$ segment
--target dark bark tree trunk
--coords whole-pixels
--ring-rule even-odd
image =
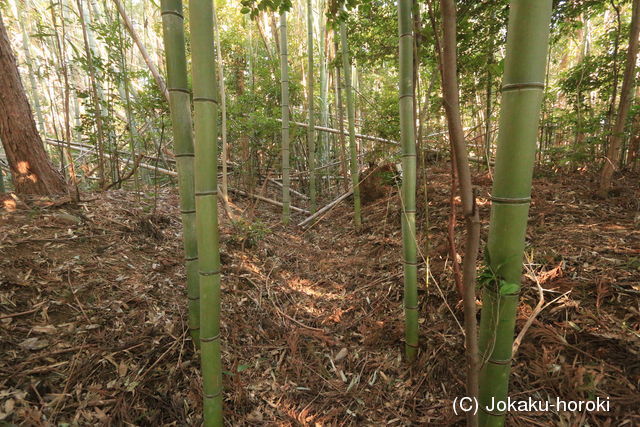
[[[456,3],[452,0],[441,0],[442,24],[443,31],[442,50],[439,58],[441,67],[443,100],[448,123],[452,155],[452,160],[456,166],[463,210],[467,231],[463,264],[463,278],[464,292],[463,297],[465,328],[465,338],[467,361],[467,395],[471,397],[478,397],[478,376],[479,362],[476,320],[476,298],[475,294],[476,278],[476,264],[480,240],[480,221],[472,183],[467,150],[460,112],[459,91],[457,76],[457,43],[456,38],[457,24]],[[467,426],[477,426],[477,416],[469,412],[467,416]]]
[[[599,193],[602,197],[606,197],[612,185],[613,175],[619,164],[622,150],[623,133],[632,101],[632,97],[633,87],[635,83],[635,76],[636,62],[638,54],[640,27],[640,0],[634,0],[633,5],[632,20],[629,45],[627,55],[618,111],[615,124],[609,140],[609,146],[604,166],[601,173]]]
[[[0,13],[0,136],[10,167],[16,192],[24,194],[37,194],[42,195],[66,193],[66,185],[62,176],[52,165],[48,158],[34,120],[31,109],[20,78],[15,58],[11,49],[7,33]]]

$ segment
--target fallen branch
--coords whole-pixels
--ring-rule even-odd
[[[44,301],[40,303],[36,304],[33,309],[26,311],[0,316],[0,320],[10,318],[16,317],[33,313],[37,312],[39,310],[40,306],[44,304]]]
[[[282,203],[272,199],[266,197],[245,192],[237,189],[229,188],[228,191],[247,197],[252,197],[265,202],[278,206],[282,207],[283,205]],[[298,212],[306,214],[310,214],[310,211],[290,205],[290,209]]]
[[[328,204],[306,219],[298,224],[298,226],[304,226],[316,218],[329,210],[333,207],[353,194],[353,190],[349,191]]]

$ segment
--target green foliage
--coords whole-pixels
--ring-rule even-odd
[[[479,276],[477,280],[478,287],[481,289],[485,289],[503,296],[508,295],[517,294],[520,290],[522,286],[518,283],[511,283],[507,281],[494,271],[488,263]]]
[[[241,0],[241,8],[240,12],[249,16],[253,19],[257,17],[261,12],[270,11],[285,12],[289,11],[292,5],[292,0]]]
[[[231,238],[233,242],[240,244],[246,247],[252,247],[265,238],[271,231],[268,225],[259,220],[254,220],[252,223],[243,219],[238,219],[231,222],[235,232],[233,234]]]

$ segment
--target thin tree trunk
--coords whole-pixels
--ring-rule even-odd
[[[127,123],[129,138],[129,146],[131,158],[135,159],[137,156],[136,152],[137,128],[134,115],[133,114],[130,96],[130,82],[126,59],[126,54],[124,46],[124,36],[119,18],[118,21],[120,58],[121,62],[120,66],[122,75],[122,80],[119,85],[118,90],[121,96],[125,101],[125,108]],[[133,172],[135,187],[138,192],[140,191],[140,184],[138,171],[136,167]]]
[[[222,196],[225,200],[228,200],[228,169],[227,165],[228,157],[227,124],[226,95],[226,89],[224,75],[224,67],[221,50],[220,35],[220,29],[219,22],[217,18],[215,4],[213,9],[215,30],[214,35],[215,40],[218,66],[218,75],[220,91],[220,106],[222,117],[221,122],[222,144],[222,151],[221,155],[222,159],[222,183],[221,188],[223,193]]]
[[[347,105],[348,128],[349,134],[350,160],[350,168],[353,191],[354,205],[354,224],[358,230],[362,224],[361,215],[361,207],[359,181],[359,170],[357,149],[355,137],[355,110],[352,84],[351,67],[351,63],[348,44],[346,24],[343,19],[340,22],[340,34],[345,86]]]
[[[343,177],[343,190],[348,192],[348,176],[346,158],[346,148],[344,124],[344,111],[342,99],[342,87],[343,81],[340,74],[340,64],[336,60],[335,75],[335,90],[338,128],[339,132],[338,142],[339,146],[339,153],[341,173]],[[334,41],[334,48],[337,57],[339,48],[337,36]]]
[[[445,110],[447,115],[450,140],[456,163],[463,213],[466,223],[466,240],[463,267],[465,338],[467,361],[467,396],[475,398],[478,394],[478,351],[476,323],[476,298],[475,294],[476,278],[476,263],[480,240],[480,220],[472,185],[468,155],[460,113],[457,73],[456,33],[457,24],[455,0],[441,0],[441,6],[443,23],[442,70],[443,95]],[[477,425],[477,416],[471,412],[467,412],[467,424],[471,426]]]
[[[632,94],[635,81],[635,73],[638,51],[640,28],[640,0],[633,0],[632,21],[627,55],[618,111],[615,124],[612,131],[609,141],[607,156],[601,173],[599,193],[602,197],[606,197],[612,185],[612,181],[614,172],[618,167],[620,161],[623,136],[625,126],[632,101]]]
[[[26,26],[28,25],[28,20],[23,17],[22,6],[17,0],[13,0],[14,13],[19,23],[22,37],[22,44],[29,75],[30,90],[31,92],[33,104],[35,110],[39,132],[40,132],[42,136],[46,136],[46,130],[44,118],[41,107],[39,88],[36,79],[35,71],[33,65],[33,61],[29,44],[29,38]],[[23,6],[28,7],[28,5],[25,1]]]
[[[328,125],[328,78],[327,55],[327,39],[328,33],[326,25],[325,11],[325,0],[321,0],[320,3],[319,17],[318,21],[320,46],[319,50],[320,56],[320,124],[326,128]],[[329,158],[328,136],[325,132],[320,135],[320,150],[319,148],[321,162],[326,162]]]
[[[83,5],[82,0],[77,0],[77,2],[85,47],[91,90],[94,103],[96,128],[97,132],[98,163],[99,185],[100,188],[104,187],[105,183],[104,150],[104,142],[103,123],[102,121],[103,117],[101,105],[102,96],[99,95],[97,85],[98,85],[95,68],[93,62],[93,50],[90,45],[89,32],[88,26],[86,20],[87,15]]]
[[[492,51],[488,53],[489,57],[487,63],[487,71],[486,76],[487,80],[486,87],[486,98],[485,121],[485,136],[484,147],[485,161],[487,166],[487,170],[491,171],[490,163],[491,161],[491,148],[492,134],[491,130],[492,122],[492,83],[492,78],[491,67],[493,64],[493,53]]]
[[[48,158],[34,120],[31,109],[20,78],[16,62],[0,12],[0,136],[9,164],[16,193],[45,195],[66,193],[67,189],[63,177],[55,169]]]
[[[66,54],[66,39],[67,35],[65,19],[64,6],[61,2],[59,4],[61,19],[61,33],[60,38],[56,37],[63,77],[64,92],[63,92],[65,123],[65,140],[69,143],[72,137],[71,126],[71,115],[70,106],[71,86],[69,80],[69,65]],[[75,201],[80,201],[80,196],[78,182],[75,166],[71,152],[71,148],[67,147],[66,152],[69,168],[69,174],[74,187],[74,196]],[[57,21],[55,13],[55,8],[52,1],[50,5],[51,10],[52,22],[56,34],[58,33],[57,26]]]

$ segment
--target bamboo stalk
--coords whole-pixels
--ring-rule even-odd
[[[338,142],[339,161],[341,173],[344,179],[343,182],[343,188],[346,192],[348,189],[348,178],[346,160],[345,135],[344,126],[344,112],[342,100],[341,77],[339,61],[336,61],[335,74],[335,91],[337,115],[338,129],[336,133],[339,135]],[[334,54],[337,55],[339,46],[337,38],[334,37]]]
[[[413,53],[413,41],[412,0],[398,0],[399,58],[399,99],[403,173],[401,197],[402,206],[402,215],[401,219],[402,227],[404,267],[404,302],[405,324],[405,357],[410,362],[414,361],[417,355],[419,342],[418,317],[417,258],[416,230],[415,226],[416,204],[416,152],[414,106]]]
[[[309,188],[311,212],[315,212],[316,208],[316,185],[315,162],[316,154],[314,104],[314,78],[313,39],[313,15],[312,0],[307,0],[307,27],[308,31],[307,46],[308,65],[307,88],[308,114],[307,140],[308,150]]]
[[[542,101],[552,4],[552,0],[511,0],[502,93],[501,111],[496,156],[490,225],[486,254],[489,272],[493,278],[483,288],[483,306],[480,323],[479,344],[482,362],[479,378],[479,425],[484,426],[504,426],[505,412],[489,412],[485,410],[492,401],[506,401],[507,397],[516,314],[519,298],[523,263],[522,261],[530,200],[533,169],[535,158],[537,132]]]
[[[188,324],[191,336],[195,344],[199,347],[200,321],[200,303],[198,273],[198,255],[196,231],[196,222],[194,186],[194,151],[192,131],[190,97],[188,86],[182,0],[161,0],[163,31],[167,70],[169,101],[174,140],[174,147],[176,154],[176,165],[178,172],[178,186],[183,228],[183,245],[185,257],[187,289],[188,297]]]
[[[355,126],[355,111],[353,91],[352,86],[351,63],[347,38],[347,33],[346,24],[343,18],[340,22],[340,34],[342,53],[342,62],[343,64],[347,109],[349,136],[350,160],[350,168],[354,198],[354,225],[359,229],[361,225],[361,207],[359,183],[359,167],[357,159],[357,154]]]
[[[190,29],[192,56],[192,71],[195,137],[195,184],[197,239],[199,260],[201,312],[200,320],[201,361],[203,384],[203,419],[206,427],[223,425],[222,370],[220,339],[220,281],[221,283],[217,202],[217,144],[218,130],[217,126],[219,97],[217,85],[213,29],[213,3],[209,0],[191,0],[190,5]]]
[[[282,138],[281,146],[283,183],[282,184],[282,204],[283,208],[282,215],[282,220],[284,224],[288,224],[290,217],[290,159],[289,136],[289,87],[288,54],[287,23],[286,12],[280,12],[280,30],[281,46],[280,50],[281,54],[281,102],[282,128],[281,132]]]

